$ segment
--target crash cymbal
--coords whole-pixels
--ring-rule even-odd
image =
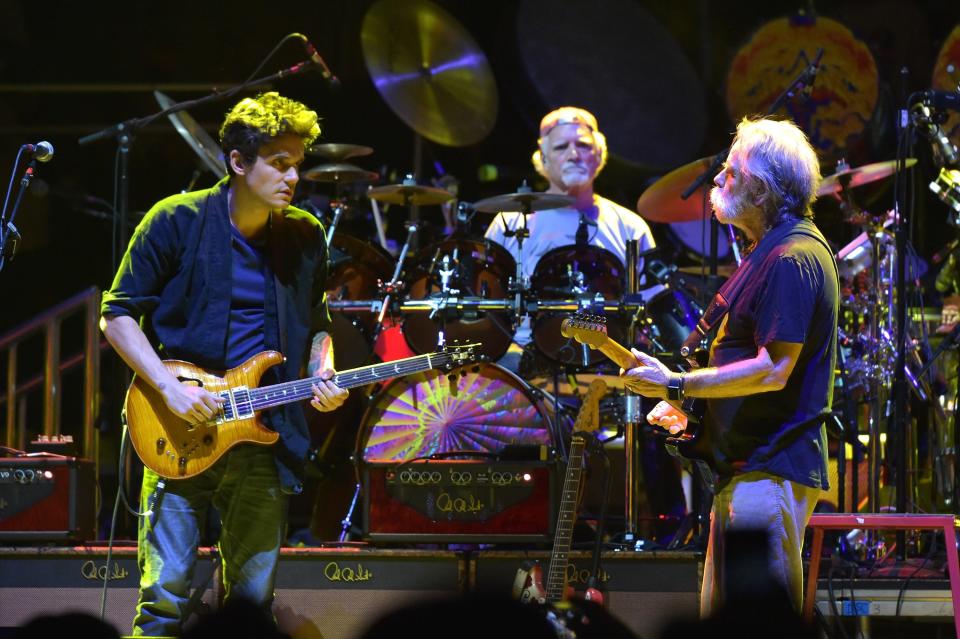
[[[363,181],[373,181],[379,178],[379,174],[351,164],[343,163],[329,163],[316,166],[301,172],[300,177],[305,180],[320,182],[341,183]]]
[[[474,203],[473,208],[478,211],[489,213],[535,211],[568,207],[574,203],[575,198],[565,195],[541,192],[521,191],[515,193],[505,194],[484,199]]]
[[[373,154],[373,148],[366,146],[352,144],[338,143],[323,143],[312,146],[306,150],[306,154],[322,157],[330,160],[334,162],[340,162],[348,158],[365,156]]]
[[[434,142],[449,146],[465,146],[481,141],[492,129],[497,117],[498,93],[492,72],[483,52],[465,28],[443,9],[426,0],[380,0],[371,6],[364,18],[361,34],[362,49],[367,69],[377,90],[395,114],[417,133]]]
[[[454,198],[453,194],[444,189],[413,184],[395,184],[369,188],[367,193],[369,198],[385,203],[411,206],[434,205],[443,203]]]
[[[709,201],[704,207],[704,199],[708,189],[713,186],[713,174],[705,182],[685,200],[680,195],[705,171],[712,165],[713,156],[693,161],[672,171],[655,182],[642,193],[637,202],[637,211],[646,220],[664,223],[685,222],[701,220],[705,214],[709,216],[711,212]]]
[[[177,131],[200,158],[206,167],[219,178],[225,177],[227,172],[220,147],[206,131],[184,110],[167,116]],[[157,101],[164,110],[176,103],[171,98],[158,90],[154,90],[154,94]]]
[[[818,197],[840,193],[845,188],[856,187],[888,177],[895,173],[897,166],[897,160],[892,160],[870,164],[855,168],[844,168],[829,176],[824,178],[817,193]],[[917,160],[909,157],[905,162],[905,167],[909,168],[916,164]]]

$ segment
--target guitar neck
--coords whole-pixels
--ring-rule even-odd
[[[603,344],[598,348],[605,356],[625,370],[637,367],[638,363],[636,358],[631,351],[618,343],[612,339],[607,338]]]
[[[340,388],[347,389],[394,377],[407,375],[445,366],[453,362],[453,356],[448,353],[433,353],[339,372],[330,380]],[[312,386],[318,382],[317,377],[312,377],[249,390],[249,398],[255,410],[261,410],[307,399],[313,395]]]
[[[579,433],[574,433],[572,438],[568,464],[564,482],[555,535],[546,584],[546,598],[548,603],[560,602],[563,598],[567,584],[566,571],[572,539],[572,534],[576,519],[577,504],[583,464],[583,454],[585,446],[585,437]]]

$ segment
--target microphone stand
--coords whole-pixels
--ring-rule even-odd
[[[34,157],[28,164],[20,183],[20,187],[16,197],[10,210],[9,216],[5,218],[0,217],[0,272],[6,263],[8,242],[11,236],[14,238],[10,251],[10,258],[12,259],[15,253],[17,244],[20,238],[20,234],[13,223],[22,200],[24,194],[27,190],[34,176],[36,168],[36,160]]]
[[[814,61],[802,70],[781,94],[774,101],[768,109],[765,115],[769,116],[778,111],[787,101],[813,83],[823,54],[823,48],[817,50]],[[707,169],[696,178],[681,194],[681,199],[686,200],[710,179],[716,175],[729,155],[730,146],[715,155]],[[711,216],[711,226],[710,245],[711,249],[710,266],[710,280],[711,294],[717,290],[718,256],[718,246],[719,224],[715,218]],[[706,211],[706,198],[704,198],[704,218]]]
[[[129,204],[129,159],[135,135],[139,130],[165,116],[189,109],[229,98],[253,86],[267,84],[286,77],[298,75],[307,71],[323,68],[312,60],[306,60],[267,76],[251,80],[222,91],[214,88],[213,92],[203,97],[172,104],[167,108],[148,116],[132,118],[83,137],[78,140],[79,145],[84,146],[104,139],[115,138],[118,144],[117,189],[115,208],[115,226],[118,226],[118,256],[125,249],[129,239],[127,223]]]

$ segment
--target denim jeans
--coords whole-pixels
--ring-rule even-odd
[[[806,526],[822,491],[766,473],[754,471],[736,476],[715,495],[711,513],[709,542],[705,560],[701,593],[701,617],[707,617],[722,604],[721,586],[723,582],[722,567],[724,552],[724,533],[728,530],[762,530],[767,532],[769,544],[769,567],[773,578],[785,587],[795,609],[801,610],[803,591],[802,545]]]
[[[158,498],[157,487],[159,476],[145,468],[141,494],[141,512],[152,511],[140,518],[138,533],[138,559],[141,575],[139,601],[132,634],[142,636],[180,635],[183,608],[189,597],[200,536],[210,504],[220,513],[222,528],[218,544],[221,555],[225,597],[242,597],[268,608],[272,602],[280,546],[283,538],[288,498],[281,490],[272,450],[266,446],[241,443],[201,475],[187,479],[166,481],[166,486]]]

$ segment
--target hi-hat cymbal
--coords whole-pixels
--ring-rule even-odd
[[[363,56],[374,85],[393,112],[413,130],[431,141],[448,146],[466,146],[478,142],[487,136],[495,124],[498,106],[497,86],[485,55],[466,29],[443,9],[426,0],[380,0],[371,6],[363,20],[361,35]]]
[[[693,161],[672,171],[655,182],[642,193],[637,202],[637,212],[646,220],[664,223],[686,222],[700,220],[712,212],[708,202],[704,207],[704,199],[708,189],[713,186],[712,175],[695,191],[685,200],[681,198],[681,194],[705,171],[712,165],[713,156]]]
[[[379,174],[351,164],[343,163],[329,163],[316,166],[301,172],[300,177],[305,180],[320,182],[342,183],[362,181],[373,181],[379,178]]]
[[[540,192],[521,192],[513,193],[495,196],[478,201],[471,207],[478,211],[488,213],[513,212],[528,212],[568,207],[574,203],[575,198],[566,195]]]
[[[366,146],[342,143],[323,143],[312,146],[306,150],[306,154],[323,157],[334,162],[341,162],[346,159],[354,157],[360,157],[369,155],[373,153],[373,148]]]
[[[444,189],[413,184],[395,184],[369,188],[367,193],[369,198],[386,203],[410,206],[437,205],[452,199],[456,196]]]
[[[176,113],[168,114],[168,117],[178,132],[199,157],[207,168],[219,178],[225,177],[227,172],[220,147],[206,131],[184,110]],[[170,97],[156,89],[154,94],[157,101],[164,110],[176,103]]]
[[[837,194],[846,188],[856,187],[891,176],[896,172],[897,164],[896,160],[887,161],[874,163],[855,168],[846,168],[824,178],[817,193],[818,196]],[[910,168],[918,161],[914,158],[907,158],[904,164],[905,168]]]

